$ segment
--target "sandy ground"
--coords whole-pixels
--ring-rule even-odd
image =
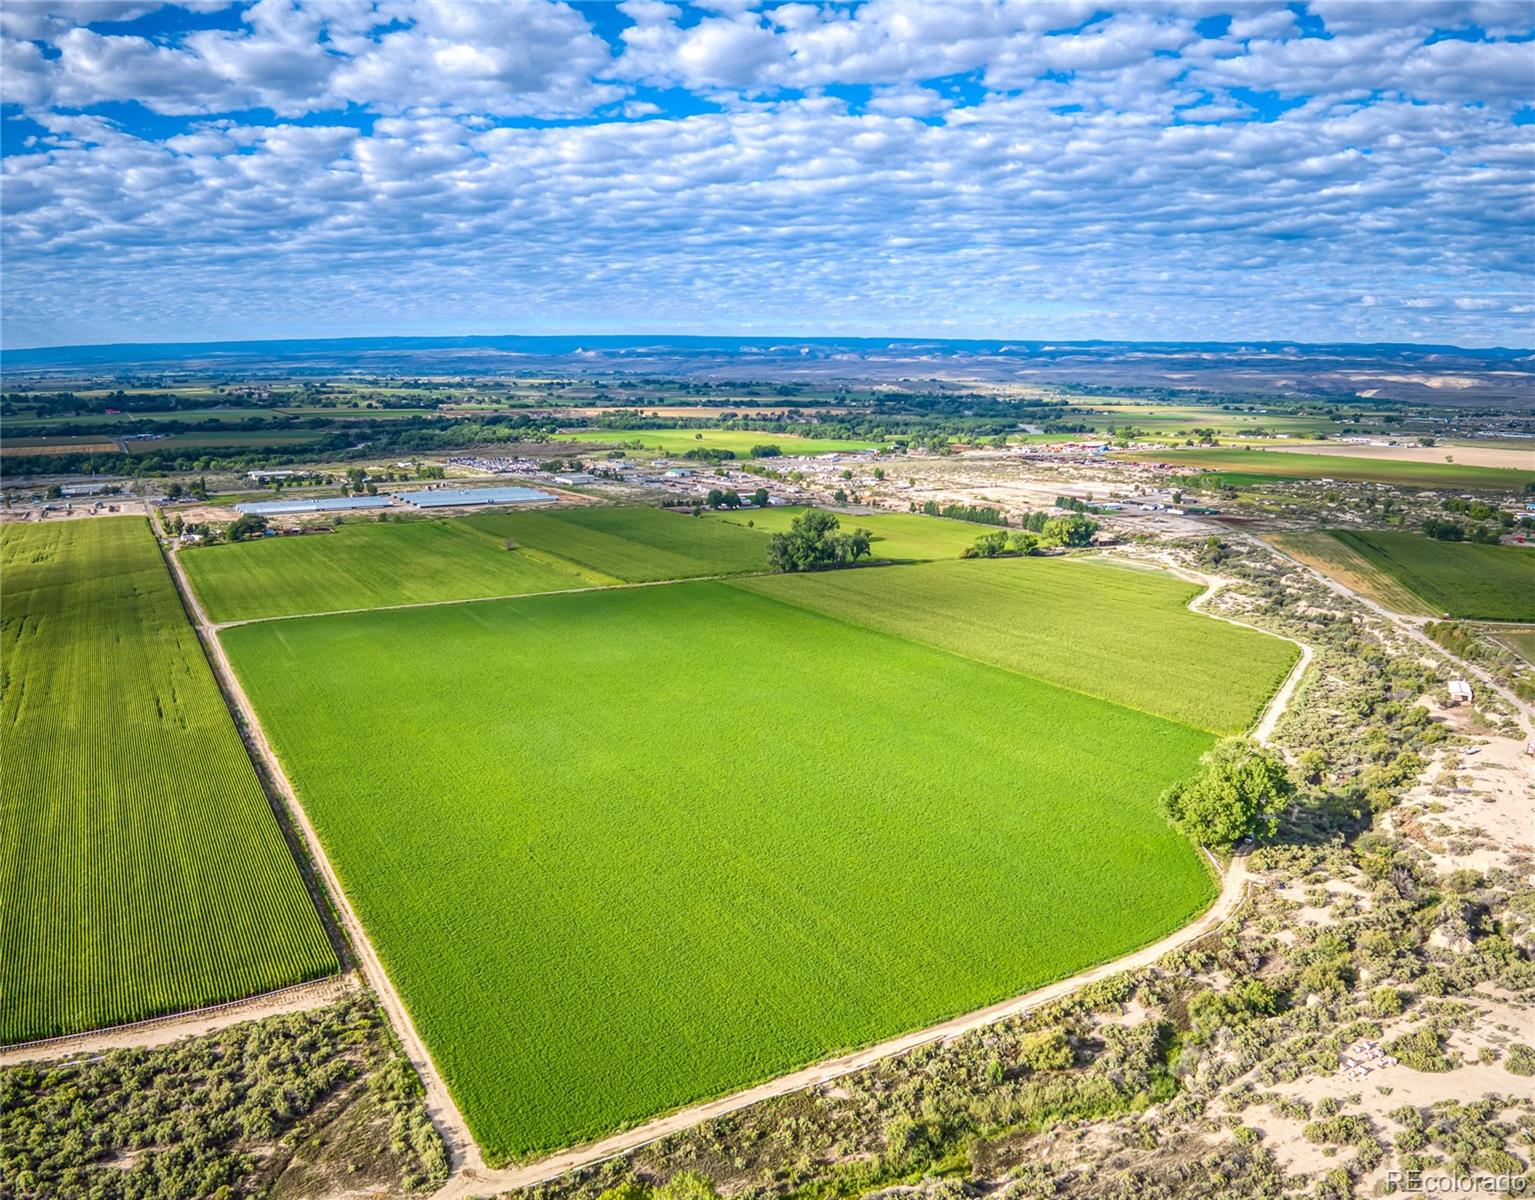
[[[1265,442],[1267,448],[1283,453],[1309,454],[1421,463],[1444,463],[1535,471],[1535,450],[1485,445],[1386,446],[1328,443],[1307,443],[1288,445],[1270,445]]]
[[[73,1058],[121,1048],[155,1048],[246,1022],[289,1013],[306,1012],[336,1003],[358,990],[354,976],[347,974],[279,990],[269,994],[190,1013],[175,1014],[120,1027],[0,1050],[0,1067],[21,1063]]]
[[[1273,1087],[1273,1093],[1315,1104],[1326,1097],[1339,1100],[1342,1112],[1368,1116],[1381,1131],[1398,1128],[1387,1115],[1404,1104],[1423,1108],[1449,1100],[1465,1103],[1492,1097],[1513,1097],[1528,1093],[1528,1079],[1508,1072],[1500,1057],[1510,1042],[1535,1042],[1535,1008],[1481,993],[1471,1001],[1478,1013],[1471,1028],[1453,1030],[1446,1040],[1447,1051],[1460,1054],[1462,1065],[1448,1072],[1423,1073],[1399,1064],[1371,1072],[1361,1079],[1346,1079],[1340,1074],[1321,1078],[1309,1076]],[[1306,1121],[1281,1116],[1266,1106],[1261,1106],[1264,1145],[1274,1152],[1283,1167],[1289,1172],[1316,1172],[1346,1162],[1352,1151],[1348,1148],[1330,1148],[1307,1142],[1302,1134]],[[1382,1044],[1418,1026],[1422,1020],[1410,1015],[1383,1025]],[[1357,1194],[1372,1195],[1372,1185],[1385,1176],[1386,1163],[1365,1178]],[[1485,1064],[1476,1060],[1482,1047],[1492,1047],[1500,1060]]]
[[[137,499],[114,496],[103,500],[100,510],[94,507],[95,501],[91,499],[60,500],[47,502],[54,505],[71,505],[70,509],[60,508],[44,513],[41,505],[18,505],[0,510],[0,523],[53,521],[69,519],[131,515],[142,516],[147,514],[147,508],[144,502]],[[117,512],[108,511],[110,506],[117,506]]]
[[[1535,859],[1535,761],[1520,739],[1479,733],[1469,708],[1443,708],[1430,704],[1430,708],[1449,730],[1476,738],[1474,746],[1449,747],[1427,773],[1427,779],[1405,795],[1399,805],[1383,819],[1387,825],[1415,840],[1428,852],[1439,870],[1470,868],[1479,871],[1514,868],[1517,858]]]

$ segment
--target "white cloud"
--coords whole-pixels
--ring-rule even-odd
[[[1528,95],[1529,43],[1426,39],[1454,13],[1437,3],[1393,5],[1399,20],[1380,19],[1376,6],[1314,5],[1334,36],[1303,39],[1290,9],[1241,6],[1223,37],[1199,38],[1194,24],[1212,4],[1147,3],[1103,19],[1095,3],[915,4],[875,0],[856,9],[723,3],[702,12],[652,0],[623,0],[626,28],[616,52],[567,5],[260,0],[235,28],[137,38],[87,27],[77,8],[7,5],[3,94],[43,128],[35,150],[4,159],[7,341],[468,328],[946,329],[1011,336],[1396,337],[1530,344],[1528,318],[1512,301],[1528,291],[1532,197],[1528,131],[1509,120]],[[190,121],[174,135],[90,113],[96,102],[129,99]],[[1245,87],[1302,102],[1273,119],[1230,94]],[[686,117],[640,85],[692,90]],[[1474,7],[1488,28],[1514,21],[1507,5]]]

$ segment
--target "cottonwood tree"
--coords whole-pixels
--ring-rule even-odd
[[[773,569],[782,572],[806,571],[828,566],[852,564],[870,553],[871,535],[867,529],[858,528],[849,533],[839,532],[839,520],[829,512],[811,509],[793,519],[789,532],[773,534],[769,542],[769,563]]]
[[[1203,845],[1228,848],[1247,837],[1271,836],[1274,831],[1279,813],[1295,789],[1281,758],[1245,739],[1231,738],[1220,743],[1202,758],[1203,771],[1191,781],[1176,784],[1163,794],[1162,803],[1167,814],[1190,838]]]

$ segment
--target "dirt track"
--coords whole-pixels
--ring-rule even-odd
[[[518,1167],[490,1170],[348,900],[313,828],[267,739],[202,606],[190,586],[174,549],[166,557],[223,689],[240,714],[254,752],[259,754],[305,841],[359,959],[362,976],[376,994],[426,1088],[427,1110],[449,1147],[452,1175],[434,1200],[449,1200],[535,1184],[624,1153],[714,1117],[822,1084],[932,1042],[947,1041],[1051,1003],[1096,980],[1148,965],[1220,927],[1238,910],[1249,882],[1244,855],[1235,856],[1226,869],[1216,902],[1196,921],[1148,946],[1017,997],[770,1080],[750,1088],[665,1115],[593,1143],[569,1149]],[[63,1053],[91,1052],[124,1045],[159,1045],[257,1017],[318,1006],[339,997],[339,992],[329,999],[307,997],[263,1011],[259,996],[236,1014],[190,1014],[84,1037]],[[1251,736],[1265,742],[1291,701],[1312,656],[1311,647],[1297,641],[1302,657],[1268,703]],[[1174,566],[1175,573],[1205,584],[1206,590],[1189,603],[1192,610],[1200,612],[1224,582]],[[58,1055],[20,1051],[16,1060]],[[1226,622],[1256,629],[1232,618],[1205,613]]]
[[[349,903],[318,836],[270,744],[220,642],[173,548],[166,554],[176,581],[213,666],[221,688],[240,713],[250,747],[259,754],[293,821],[301,833],[357,957],[363,977],[375,993],[407,1055],[419,1073],[426,1090],[426,1110],[446,1142],[453,1171],[483,1168],[480,1152],[397,991],[390,980],[366,932]],[[164,535],[156,515],[155,530]]]
[[[227,1004],[141,1021],[122,1026],[0,1049],[0,1067],[21,1063],[72,1058],[123,1048],[152,1048],[167,1045],[185,1038],[203,1035],[241,1023],[290,1013],[307,1012],[336,1003],[356,990],[355,977],[348,973]]]

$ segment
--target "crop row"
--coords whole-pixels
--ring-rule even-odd
[[[11,1042],[72,1032],[238,997],[333,972],[338,965],[145,523],[128,518],[5,527],[0,537],[5,577],[3,640],[6,668],[0,710],[0,766],[6,782],[0,813],[0,1041]]]

